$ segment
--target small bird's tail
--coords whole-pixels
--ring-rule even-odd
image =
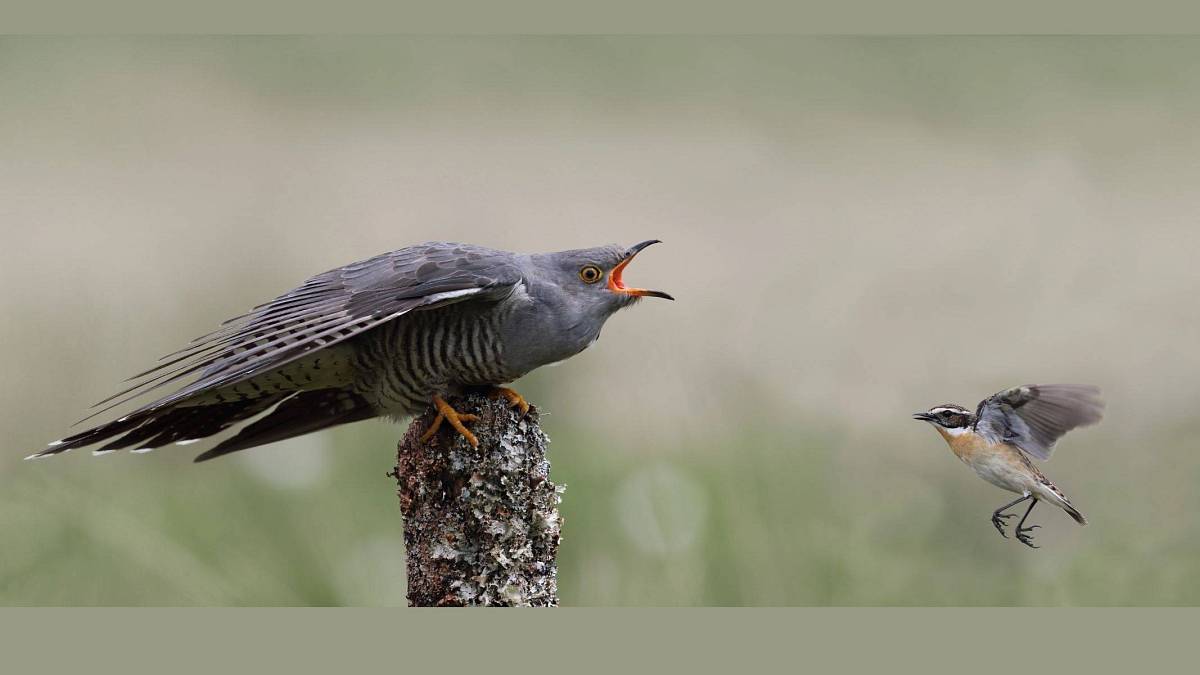
[[[1040,483],[1034,490],[1035,494],[1038,498],[1060,507],[1078,523],[1081,525],[1087,525],[1087,520],[1071,503],[1063,491],[1056,486],[1048,479],[1043,476],[1039,473]]]
[[[1086,525],[1087,521],[1083,514],[1078,511],[1074,506],[1067,502],[1062,505],[1063,510],[1073,518],[1081,525]]]

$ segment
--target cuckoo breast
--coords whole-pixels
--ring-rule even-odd
[[[383,413],[415,414],[426,408],[433,393],[451,393],[468,386],[495,385],[511,381],[520,375],[506,366],[500,327],[512,310],[508,302],[471,303],[467,302],[427,311],[417,311],[381,326],[360,337],[355,344],[353,363],[355,371],[354,389]]]

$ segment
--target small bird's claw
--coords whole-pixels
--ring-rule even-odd
[[[508,400],[511,407],[515,407],[519,409],[522,418],[527,414],[530,409],[530,405],[521,394],[510,388],[506,387],[493,387],[487,396],[491,399],[497,399],[502,397]]]
[[[1005,514],[993,513],[991,521],[994,526],[1003,538],[1008,538],[1004,528],[1007,518],[1015,517],[1015,514]]]
[[[1032,548],[1041,548],[1033,543],[1032,535],[1026,534],[1040,527],[1040,525],[1034,525],[1026,528],[1019,528],[1016,532],[1016,538],[1024,544]]]

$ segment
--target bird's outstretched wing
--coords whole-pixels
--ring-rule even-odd
[[[314,350],[336,344],[411,311],[431,308],[466,300],[494,300],[507,296],[522,278],[509,253],[463,244],[433,242],[397,250],[314,276],[299,287],[226,323],[224,328],[194,340],[191,346],[162,358],[163,363],[130,379],[137,384],[97,404],[98,413],[198,372],[198,379],[177,391],[130,414],[162,408],[199,393],[234,384],[282,366]]]
[[[1042,460],[1049,459],[1057,440],[1071,429],[1096,423],[1101,419],[1103,407],[1099,388],[1090,385],[1052,384],[1048,385],[1025,385],[1000,392],[982,401],[976,410],[976,431],[992,442],[1003,442],[1014,445],[1033,457]]]

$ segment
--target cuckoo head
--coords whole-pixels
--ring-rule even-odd
[[[664,292],[629,286],[624,277],[628,266],[640,252],[660,240],[648,240],[629,247],[613,245],[567,251],[549,255],[554,256],[554,273],[556,284],[575,303],[598,309],[605,314],[610,314],[645,297],[653,297],[674,300],[672,296]]]

